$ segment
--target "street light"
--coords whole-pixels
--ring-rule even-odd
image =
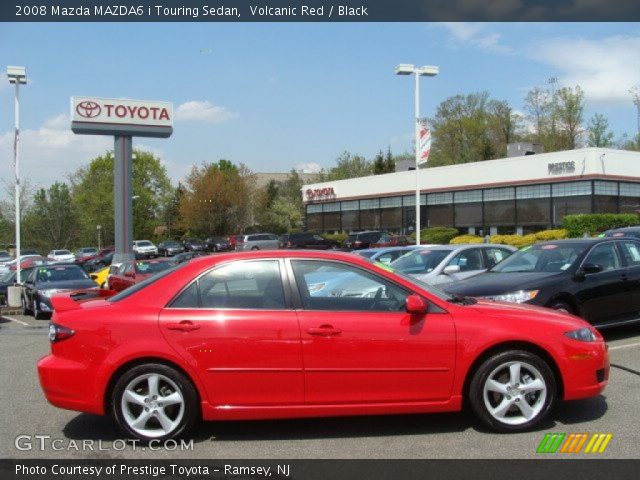
[[[420,199],[419,176],[419,166],[420,154],[419,147],[420,141],[418,131],[418,123],[420,119],[420,105],[419,98],[420,94],[419,85],[419,76],[436,76],[439,72],[439,66],[428,66],[416,67],[412,64],[399,64],[395,69],[396,75],[415,75],[415,116],[416,120],[415,131],[415,145],[416,195],[416,218],[415,223],[416,245],[420,245]]]
[[[15,226],[16,248],[16,269],[18,284],[20,281],[20,276],[21,272],[20,263],[21,238],[20,237],[20,187],[19,164],[19,86],[27,83],[26,71],[25,67],[7,66],[6,73],[10,83],[15,85],[15,96],[14,119],[15,128],[14,139],[14,157],[15,179]]]

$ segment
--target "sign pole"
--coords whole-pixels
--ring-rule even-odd
[[[115,248],[113,263],[121,263],[136,259],[133,250],[132,201],[132,137],[127,135],[115,135],[114,148],[115,157],[114,160],[114,192]]]

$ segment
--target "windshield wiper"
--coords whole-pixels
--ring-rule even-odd
[[[453,294],[448,300],[449,302],[454,303],[458,303],[464,305],[472,305],[477,303],[477,299],[471,297],[459,295],[457,294]]]

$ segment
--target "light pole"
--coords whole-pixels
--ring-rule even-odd
[[[420,153],[419,149],[420,142],[418,125],[420,120],[420,101],[419,76],[436,76],[439,72],[439,67],[435,66],[427,66],[417,67],[412,64],[401,64],[396,67],[395,72],[398,75],[415,75],[415,151],[416,189],[415,193],[416,211],[415,229],[416,239],[416,245],[420,245],[420,200],[419,173]]]
[[[101,225],[97,225],[96,227],[97,231],[98,243],[98,250],[102,249],[101,248]]]
[[[25,67],[8,66],[6,71],[10,84],[15,84],[15,95],[14,118],[15,127],[14,138],[14,157],[15,179],[15,227],[16,249],[16,270],[17,274],[16,278],[18,283],[20,283],[21,270],[20,263],[21,244],[20,231],[20,186],[19,163],[19,86],[27,83],[26,71]]]

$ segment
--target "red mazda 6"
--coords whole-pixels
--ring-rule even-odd
[[[521,431],[540,423],[557,401],[597,396],[607,385],[610,360],[601,334],[580,318],[542,308],[448,296],[426,285],[350,254],[304,251],[231,253],[200,258],[159,274],[110,298],[87,299],[81,295],[65,294],[52,298],[55,311],[50,328],[51,353],[38,363],[39,379],[48,401],[58,407],[97,414],[111,414],[128,435],[142,439],[163,439],[186,434],[198,419],[221,420],[458,411],[466,401],[481,421],[498,431]]]

